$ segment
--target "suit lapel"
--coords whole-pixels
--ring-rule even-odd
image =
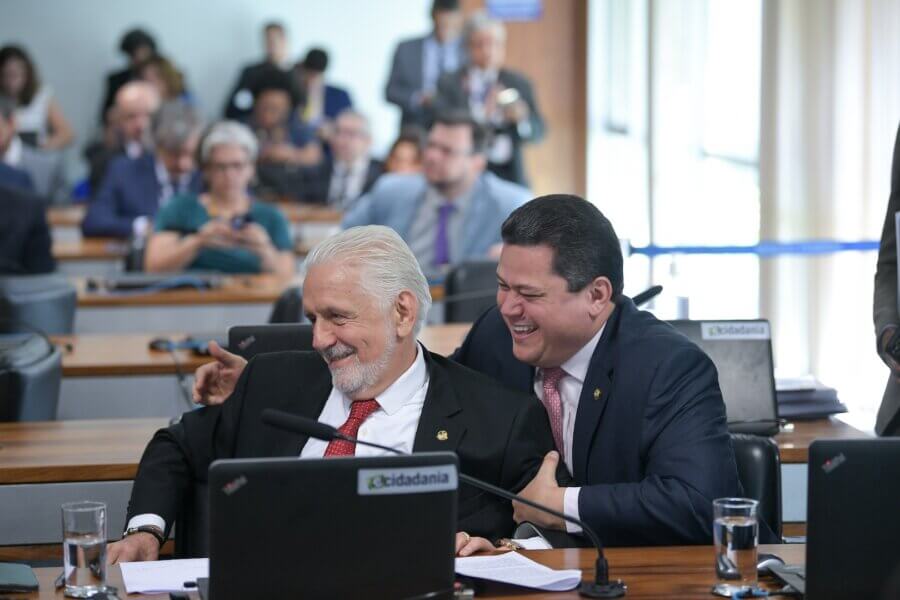
[[[294,384],[286,405],[278,408],[295,415],[317,420],[320,415],[331,392],[332,386],[330,377],[324,376],[309,378],[303,376]],[[298,456],[308,441],[308,436],[293,432],[285,434],[284,441],[280,445],[282,456]],[[314,379],[316,383],[310,384],[310,379]]]
[[[450,381],[443,369],[434,363],[429,352],[425,350],[426,365],[429,373],[429,383],[423,408],[415,436],[413,448],[413,452],[455,451],[465,433],[466,429],[460,418],[461,408]]]
[[[592,356],[579,400],[573,437],[573,474],[577,482],[587,482],[587,459],[603,413],[609,401],[616,358],[615,344],[622,307],[617,306],[610,317]]]
[[[477,180],[471,191],[471,196],[468,201],[468,208],[464,217],[463,229],[465,233],[460,240],[461,244],[455,252],[451,244],[451,254],[454,262],[458,262],[474,255],[482,253],[477,252],[475,246],[484,240],[484,236],[480,231],[486,227],[495,227],[493,219],[489,218],[488,212],[492,206],[485,188],[486,184],[483,174]]]

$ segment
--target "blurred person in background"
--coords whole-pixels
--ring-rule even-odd
[[[423,130],[417,126],[407,126],[402,129],[398,137],[391,146],[385,161],[385,171],[389,173],[412,174],[422,172],[422,155],[424,147],[425,134]]]
[[[157,45],[153,37],[143,29],[137,28],[130,30],[123,35],[119,45],[119,50],[128,57],[128,65],[124,69],[110,73],[106,79],[106,89],[100,113],[100,124],[105,124],[108,119],[108,111],[112,107],[119,89],[127,83],[137,78],[135,71],[136,66],[157,53]]]
[[[193,104],[193,97],[187,89],[183,73],[166,57],[159,55],[153,55],[139,64],[136,68],[136,73],[138,78],[149,83],[154,86],[163,102],[178,100]]]
[[[229,95],[223,113],[226,119],[231,119],[241,121],[249,117],[253,107],[253,90],[256,86],[256,80],[265,74],[273,68],[285,73],[290,72],[289,47],[286,29],[282,23],[273,21],[264,25],[263,32],[264,49],[265,54],[262,61],[243,67],[236,83]]]
[[[60,153],[48,153],[25,144],[17,134],[16,103],[6,96],[0,96],[0,161],[4,166],[0,172],[4,173],[3,179],[13,187],[27,192],[32,191],[41,199],[41,204],[66,201],[68,194]]]
[[[288,278],[294,271],[294,259],[288,221],[276,207],[254,200],[248,192],[248,185],[253,177],[257,150],[257,140],[246,126],[233,121],[224,121],[213,126],[201,142],[201,164],[207,187],[205,193],[174,196],[157,214],[154,232],[147,242],[144,267],[149,272],[167,272],[187,270],[208,270],[232,273],[271,273]]]
[[[298,62],[294,69],[295,82],[302,95],[303,102],[297,111],[300,122],[315,131],[321,139],[328,141],[333,130],[333,122],[339,114],[353,106],[350,94],[342,88],[326,84],[325,73],[329,60],[328,54],[321,48],[312,48],[302,61]]]

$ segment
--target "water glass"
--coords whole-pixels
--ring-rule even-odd
[[[721,498],[713,501],[714,524],[713,525],[717,582],[713,589],[716,594],[730,596],[746,588],[751,588],[757,586],[758,518],[758,502],[752,499],[740,498]]]
[[[83,501],[62,504],[63,549],[65,596],[85,599],[106,589],[107,536],[106,523],[107,511],[105,503]]]

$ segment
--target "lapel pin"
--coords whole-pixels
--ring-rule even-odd
[[[596,388],[593,393],[593,397],[596,401],[597,400],[601,397],[602,391],[598,388]]]
[[[436,439],[439,441],[447,441],[449,437],[448,432],[445,430],[439,430],[436,435]]]

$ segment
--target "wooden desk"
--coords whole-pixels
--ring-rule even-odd
[[[87,209],[85,205],[71,205],[67,206],[57,206],[49,207],[46,211],[46,216],[48,224],[51,228],[64,227],[71,227],[80,228]]]
[[[657,548],[613,548],[605,550],[612,577],[623,579],[628,587],[626,598],[650,600],[677,598],[681,600],[709,600],[711,587],[715,581],[712,547],[704,546]],[[536,561],[555,569],[581,569],[585,580],[592,579],[596,552],[591,549],[566,549],[564,550],[524,551],[523,554]],[[533,600],[544,600],[568,598],[579,598],[577,590],[568,592],[541,592],[491,586],[476,597],[485,599],[494,598]],[[20,596],[24,599],[63,599],[63,592],[54,590],[53,583],[60,571],[59,567],[35,569],[41,587],[39,593]],[[801,564],[805,563],[805,545],[772,545],[760,547],[760,551],[777,553],[790,563]],[[118,588],[120,597],[126,597],[120,569],[114,566],[108,570],[108,582]],[[762,586],[774,590],[779,587],[770,580],[763,580]],[[146,597],[167,598],[167,594]],[[195,592],[191,592],[191,598],[200,597]]]
[[[266,322],[274,302],[285,289],[292,285],[299,285],[299,281],[292,277],[287,279],[266,274],[223,277],[223,286],[209,290],[184,289],[142,294],[114,294],[87,291],[85,278],[73,278],[78,294],[78,307],[75,326],[76,333],[150,333],[173,331],[224,331],[233,324],[253,324]]]
[[[113,238],[81,238],[71,239],[67,236],[54,237],[52,248],[52,253],[58,264],[59,271],[65,275],[76,276],[95,276],[114,275],[123,271],[124,265],[124,259],[128,252],[128,246],[125,241]]]
[[[156,430],[167,425],[169,419],[107,419],[95,421],[65,421],[22,423],[0,423],[0,546],[43,544],[61,542],[59,507],[61,503],[88,498],[104,501],[108,506],[108,518],[113,531],[124,522],[125,511],[139,460],[147,443]]]

